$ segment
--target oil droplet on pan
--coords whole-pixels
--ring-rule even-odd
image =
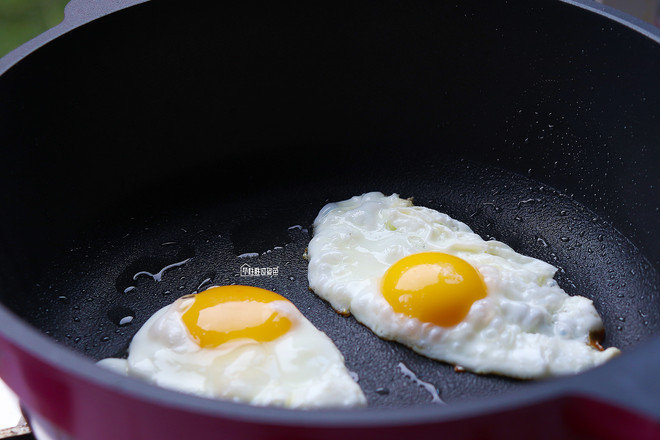
[[[134,311],[128,307],[122,306],[116,306],[108,311],[107,315],[111,322],[120,327],[125,326],[131,324],[134,319],[135,315]]]
[[[410,370],[406,365],[399,361],[398,367],[402,374],[424,389],[430,393],[432,397],[432,403],[441,404],[446,404],[439,396],[439,394],[436,388],[433,384],[423,381],[418,378],[415,373]]]
[[[168,265],[163,268],[155,274],[146,271],[142,271],[137,273],[133,276],[133,280],[136,280],[139,276],[144,275],[151,277],[154,281],[158,282],[162,281],[162,276],[166,271],[176,267],[182,266],[189,262],[191,258],[184,259],[185,260]]]
[[[259,253],[253,252],[247,252],[249,253],[245,253],[238,255],[238,258],[244,259],[245,258],[251,258],[258,257],[259,255]]]

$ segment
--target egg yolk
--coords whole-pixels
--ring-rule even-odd
[[[194,303],[182,314],[182,319],[189,332],[201,348],[213,348],[232,340],[244,338],[248,338],[261,342],[271,341],[285,334],[292,326],[291,321],[270,305],[274,301],[288,301],[283,297],[271,291],[255,287],[236,285],[215,287],[194,295]]]
[[[410,255],[401,259],[390,267],[383,278],[382,293],[394,310],[409,317],[444,327],[454,326],[465,318],[474,302],[486,296],[486,288],[482,278],[478,271],[466,261],[453,255],[437,252],[424,252]]]

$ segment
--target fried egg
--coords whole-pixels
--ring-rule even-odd
[[[315,328],[290,301],[271,291],[254,287],[232,285],[212,288],[198,294],[185,296],[158,311],[150,317],[132,339],[127,359],[104,359],[99,364],[131,376],[141,378],[159,386],[193,394],[262,406],[277,406],[291,408],[361,407],[367,403],[364,394],[345,366],[343,356],[327,335]]]
[[[476,373],[490,373],[529,379],[576,373],[600,364],[620,353],[614,346],[603,350],[592,338],[603,331],[603,324],[591,300],[581,296],[568,296],[553,278],[556,268],[545,262],[516,252],[504,243],[491,240],[485,241],[465,224],[435,210],[417,206],[395,194],[388,196],[373,192],[324,206],[314,221],[314,235],[308,247],[308,277],[310,288],[341,314],[351,314],[381,338],[400,342],[424,356],[456,365]]]

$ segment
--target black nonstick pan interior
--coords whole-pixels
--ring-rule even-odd
[[[31,286],[31,295],[13,300],[13,308],[58,341],[95,359],[125,355],[130,339],[151,314],[177,297],[219,284],[248,284],[270,289],[286,296],[319,328],[326,332],[344,353],[349,369],[357,373],[370,404],[375,407],[398,407],[436,403],[429,391],[403,373],[406,368],[437,388],[441,399],[448,403],[493,395],[527,386],[529,382],[453,371],[455,367],[424,358],[395,343],[382,341],[351,317],[341,317],[308,290],[304,251],[313,232],[311,223],[319,209],[328,201],[340,200],[373,189],[415,197],[416,203],[441,210],[470,224],[481,236],[504,241],[521,252],[558,265],[557,280],[567,292],[593,298],[607,329],[604,345],[621,347],[624,351],[658,331],[660,324],[657,294],[643,294],[654,274],[635,248],[610,225],[571,198],[539,182],[517,174],[467,161],[451,161],[441,166],[414,166],[409,169],[387,170],[341,175],[341,183],[321,178],[279,185],[243,195],[238,187],[228,198],[215,193],[214,172],[209,171],[203,185],[204,201],[195,196],[191,204],[179,190],[156,197],[165,204],[146,202],[142,194],[131,204],[119,206],[111,224],[80,235],[69,250],[56,257],[41,279]],[[245,264],[255,268],[270,268],[278,271],[274,276],[242,277],[241,266]]]
[[[395,192],[467,223],[480,235],[505,242],[519,252],[548,261],[559,268],[556,279],[567,292],[592,298],[607,327],[604,345],[628,350],[659,331],[658,250],[648,239],[658,221],[654,214],[658,128],[652,116],[660,94],[652,74],[627,68],[630,44],[657,53],[657,44],[614,24],[597,36],[585,29],[600,29],[603,19],[581,11],[565,16],[565,4],[463,6],[436,3],[405,6],[378,2],[304,10],[270,6],[222,6],[214,14],[153,2],[110,17],[62,36],[4,74],[0,135],[10,157],[0,163],[3,202],[16,215],[2,219],[3,275],[2,303],[59,342],[96,360],[125,354],[130,338],[151,314],[178,297],[214,284],[242,283],[268,288],[288,297],[317,326],[335,341],[374,407],[433,405],[430,393],[401,372],[401,364],[435,387],[446,403],[477,399],[527,387],[531,382],[454,372],[453,366],[428,360],[397,344],[380,340],[350,317],[341,317],[308,290],[304,254],[316,215],[324,204],[369,191]],[[277,276],[240,277],[240,265],[278,269]],[[617,33],[616,44],[602,46],[608,33]],[[648,59],[648,71],[660,71],[659,61]],[[561,16],[562,29],[547,24]]]

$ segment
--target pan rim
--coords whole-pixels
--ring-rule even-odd
[[[92,8],[88,12],[84,6],[77,5],[81,11],[71,12],[73,3],[85,3],[74,0],[70,0],[66,7],[63,21],[12,50],[0,58],[0,77],[33,53],[62,36],[80,27],[86,26],[99,19],[132,8],[150,4],[151,0],[124,0],[115,2],[111,5],[102,5],[100,11]],[[660,28],[612,7],[594,2],[590,0],[560,0],[560,2],[588,11],[620,24],[660,44]]]
[[[563,3],[577,7],[599,15],[603,17],[618,23],[660,44],[660,28],[657,27],[638,18],[628,14],[613,7],[587,0],[559,0]]]

